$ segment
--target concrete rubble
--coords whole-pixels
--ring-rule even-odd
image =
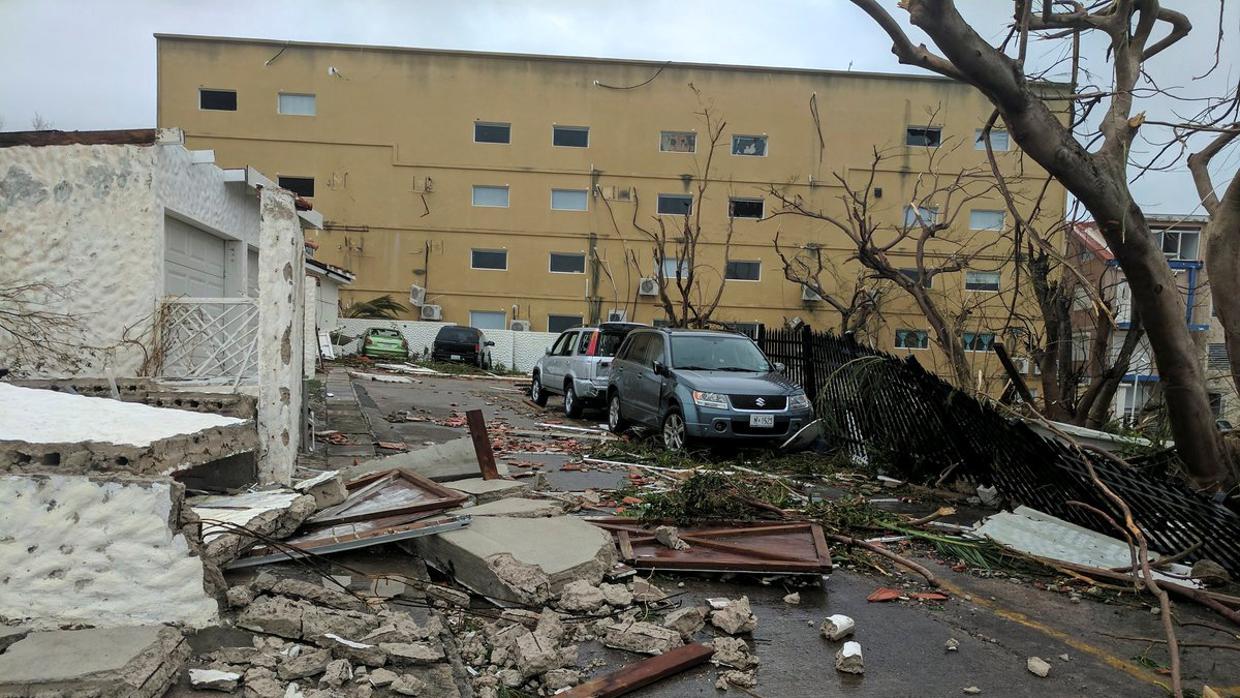
[[[820,627],[821,635],[825,638],[832,641],[838,641],[852,635],[855,628],[855,622],[851,617],[840,614],[834,614],[824,619]]]
[[[711,613],[710,624],[728,634],[737,634],[750,633],[756,628],[758,620],[752,612],[748,597],[743,596],[731,602],[723,608],[715,610]]]
[[[855,641],[847,641],[837,652],[835,656],[835,667],[839,672],[856,674],[860,674],[864,673],[864,663],[861,645]]]
[[[179,630],[164,626],[124,627],[34,632],[8,647],[0,656],[0,695],[14,698],[88,695],[103,698],[159,698],[175,682],[191,652]]]

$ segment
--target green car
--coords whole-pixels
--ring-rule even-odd
[[[376,358],[395,358],[406,360],[409,356],[409,345],[399,331],[394,329],[372,328],[367,330],[364,336],[361,353],[365,356]]]

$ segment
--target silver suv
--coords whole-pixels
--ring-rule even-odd
[[[536,364],[532,371],[530,397],[538,406],[544,406],[552,394],[564,395],[564,412],[567,417],[578,418],[587,405],[603,406],[607,391],[609,370],[612,358],[630,331],[646,326],[635,323],[604,323],[596,327],[571,329],[562,333]]]

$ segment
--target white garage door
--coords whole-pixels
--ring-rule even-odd
[[[165,295],[199,297],[225,297],[225,241],[175,218],[165,217]]]

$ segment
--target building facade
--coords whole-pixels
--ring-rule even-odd
[[[959,329],[988,376],[999,372],[987,347],[1012,324],[1012,292],[1012,246],[1001,241],[1010,224],[978,136],[994,108],[971,87],[935,77],[484,53],[158,35],[158,124],[182,127],[195,148],[211,148],[225,165],[244,158],[332,214],[316,237],[319,259],[353,270],[358,280],[342,292],[343,303],[386,295],[411,303],[410,317],[481,326],[551,331],[614,318],[649,323],[667,320],[657,296],[654,246],[646,231],[682,226],[686,210],[701,214],[702,243],[695,258],[696,296],[709,300],[724,286],[713,319],[746,328],[799,320],[821,329],[839,326],[839,313],[786,277],[773,243],[777,233],[786,255],[824,255],[831,270],[822,281],[850,290],[859,276],[855,245],[825,221],[786,215],[773,193],[843,217],[845,186],[867,195],[867,215],[878,227],[877,237],[915,220],[914,211],[936,216],[946,227],[924,246],[925,259],[942,261],[967,250],[972,270],[935,276],[933,293],[964,309]],[[923,315],[899,292],[885,292],[881,320],[870,338],[882,347],[922,353],[923,364],[940,366]],[[991,136],[999,165],[1019,198],[1030,201],[1041,192],[1045,174],[998,131]],[[883,252],[897,266],[916,270],[916,245],[906,240]],[[1050,220],[1062,220],[1065,192],[1052,183],[1039,210]],[[970,173],[954,193],[936,184],[962,172]],[[664,278],[678,273],[673,260]]]

